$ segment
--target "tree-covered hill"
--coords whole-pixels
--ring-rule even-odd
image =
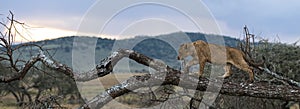
[[[206,41],[206,37],[210,37],[211,39],[216,38],[216,39],[221,37],[224,39],[226,46],[237,47],[240,40],[233,38],[225,36],[206,34],[201,33],[181,32],[177,32],[173,33],[154,36],[137,36],[133,38],[119,40],[103,38],[97,38],[97,43],[95,49],[95,64],[99,63],[101,60],[109,55],[114,51],[121,49],[132,49],[148,56],[152,58],[159,59],[165,62],[172,67],[179,68],[180,64],[176,59],[177,54],[178,46],[183,43],[182,39],[183,40],[190,42],[198,40],[202,40]],[[267,67],[276,72],[281,73],[281,75],[287,76],[297,80],[299,80],[298,76],[299,72],[298,70],[300,60],[299,56],[300,52],[299,46],[293,45],[284,44],[276,43],[259,43],[257,47],[257,52],[266,57],[266,63]],[[49,49],[54,59],[70,66],[72,66],[72,49],[76,49],[73,45],[74,38],[82,38],[82,36],[70,36],[56,39],[33,42],[39,45],[42,45],[45,49]],[[134,62],[129,60],[129,65],[131,72],[136,72],[147,71],[147,68]],[[125,72],[121,63],[118,69],[115,71],[119,72]],[[126,65],[125,67],[125,71],[129,71]],[[87,38],[96,38],[94,37],[84,37]],[[209,43],[214,43],[213,41]]]
[[[192,42],[198,40],[202,40],[206,41],[206,37],[218,38],[223,37],[225,42],[226,46],[230,46],[234,47],[237,45],[238,39],[233,38],[225,36],[216,35],[199,33],[183,32],[177,32],[173,33],[154,36],[137,36],[133,38],[119,40],[103,38],[97,38],[97,43],[95,49],[95,63],[98,63],[112,52],[119,49],[131,49],[135,50],[152,58],[159,59],[165,62],[169,65],[175,67],[179,67],[179,63],[176,59],[178,47],[184,42]],[[74,38],[84,38],[81,36],[70,36],[66,37],[49,40],[40,41],[36,42],[31,42],[40,45],[42,45],[44,49],[48,49],[53,56],[54,59],[59,61],[72,67],[72,49],[76,49],[73,45]],[[130,62],[131,70],[137,71],[142,70],[145,68],[140,69],[136,69],[134,62]],[[83,37],[85,38],[94,38],[96,37]],[[140,67],[142,66],[137,66]]]

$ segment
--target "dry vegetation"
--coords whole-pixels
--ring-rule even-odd
[[[91,98],[98,94],[104,90],[105,90],[105,87],[108,88],[114,85],[118,84],[123,81],[134,75],[141,75],[145,73],[113,73],[115,74],[110,74],[104,77],[90,81],[84,83],[84,85],[78,86],[79,90],[82,89],[80,92],[81,92],[82,96],[88,99],[89,98]],[[11,95],[7,95],[9,96],[0,97],[0,105],[1,109],[16,109],[16,103],[14,97]],[[104,107],[102,108],[107,109],[114,109],[118,107],[122,107],[122,109],[129,109],[133,107],[128,105],[125,104],[125,105],[115,100],[111,102]],[[78,104],[72,105],[67,103],[67,98],[65,98],[64,103],[62,103],[63,106],[69,108],[76,108],[80,106],[80,104]],[[133,98],[129,98],[127,99],[131,99]]]

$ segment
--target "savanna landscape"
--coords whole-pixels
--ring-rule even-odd
[[[109,1],[104,2],[90,2],[81,3],[73,2],[79,10],[66,14],[69,9],[76,9],[65,5],[60,9],[60,5],[69,3],[49,3],[51,11],[42,12],[34,11],[40,18],[34,16],[30,19],[18,19],[17,15],[24,16],[22,6],[16,6],[6,5],[12,9],[16,9],[16,12],[9,10],[7,15],[2,14],[0,9],[0,17],[4,17],[0,21],[0,109],[72,109],[76,108],[85,109],[103,108],[108,109],[170,109],[293,109],[299,109],[300,97],[300,40],[296,30],[292,27],[281,30],[279,26],[290,26],[296,15],[277,17],[275,12],[265,20],[261,21],[265,15],[252,13],[253,17],[248,14],[261,5],[251,4],[255,7],[242,8],[233,13],[232,9],[241,6],[244,2],[237,5],[229,1],[218,5],[213,2],[204,0],[203,13],[194,15],[202,5],[195,3],[178,1],[174,4],[164,5],[168,1],[162,1],[157,4],[146,2],[123,2],[119,4],[105,5]],[[76,35],[70,27],[74,28],[74,21],[78,21],[78,16],[67,16],[82,11],[83,6],[91,6],[80,21]],[[282,2],[279,13],[292,12],[290,8],[286,9],[285,6],[294,7]],[[65,10],[60,16],[65,16],[61,20],[51,16],[58,11],[54,8]],[[191,20],[194,25],[184,22],[178,13],[183,14]],[[260,30],[266,30],[266,34],[256,32],[254,25],[258,22],[265,26],[255,26]],[[45,31],[34,31],[41,29],[38,24],[50,26],[44,28]],[[48,5],[41,4],[35,10],[47,8]],[[270,14],[273,8],[269,5],[268,10],[261,11]],[[98,12],[101,13],[102,17],[89,16]],[[101,8],[108,10],[93,9],[102,3]],[[275,30],[287,36],[281,36],[273,32]],[[243,12],[247,12],[247,17],[241,17]],[[46,12],[47,19],[41,20]],[[277,21],[282,17],[289,20]],[[137,21],[133,23],[127,23],[132,19]],[[126,8],[117,7],[126,4]],[[227,7],[221,10],[215,7]],[[267,2],[261,4],[270,4],[274,2]],[[245,18],[253,18],[256,16],[260,16],[250,20]],[[201,65],[205,66],[202,73]],[[232,23],[232,16],[236,16]],[[28,25],[27,21],[35,25]],[[192,29],[195,25],[200,27]],[[286,33],[289,28],[290,35]],[[112,17],[108,13],[114,13]],[[101,30],[97,30],[100,24]],[[90,32],[95,30],[99,33]],[[172,18],[166,20],[162,18]],[[279,25],[274,26],[274,22]],[[121,32],[116,35],[116,31]],[[190,5],[185,7],[186,3]],[[243,23],[251,25],[250,27]],[[168,27],[172,24],[172,28]]]

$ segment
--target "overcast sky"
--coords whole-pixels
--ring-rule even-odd
[[[221,0],[185,0],[137,0],[123,1],[111,0],[53,0],[26,0],[21,1],[11,0],[2,0],[0,3],[0,15],[2,22],[8,14],[9,9],[13,12],[18,20],[24,22],[32,27],[29,31],[29,40],[39,40],[48,39],[70,35],[92,35],[101,37],[114,38],[118,39],[132,37],[138,35],[156,35],[179,31],[199,32],[228,35],[238,38],[243,34],[242,29],[244,25],[247,25],[252,33],[262,37],[269,38],[271,41],[279,38],[283,42],[292,43],[300,39],[300,31],[299,27],[300,23],[300,0]],[[213,25],[217,24],[218,28]]]

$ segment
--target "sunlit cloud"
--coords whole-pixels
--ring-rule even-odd
[[[65,36],[71,36],[76,34],[76,32],[75,31],[60,29],[57,28],[43,27],[35,25],[26,26],[26,27],[19,24],[16,24],[16,31],[18,31],[13,33],[17,33],[15,35],[15,42],[21,42],[38,41],[48,39],[52,39]]]
[[[16,27],[16,31],[13,32],[15,37],[14,38],[16,43],[24,42],[39,41],[43,40],[52,39],[69,36],[84,36],[104,38],[113,39],[121,39],[128,38],[131,36],[125,36],[121,37],[117,35],[104,34],[90,33],[86,33],[73,30],[69,30],[57,28],[46,27],[35,25],[26,26],[18,24],[16,24],[15,27]]]

